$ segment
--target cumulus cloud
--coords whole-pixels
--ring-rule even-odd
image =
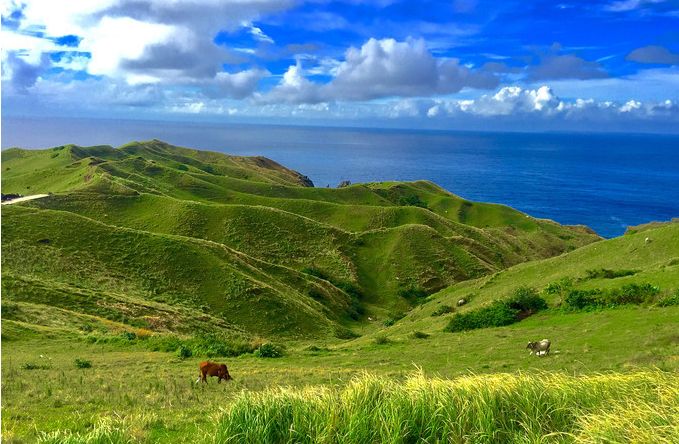
[[[295,0],[90,0],[84,2],[76,2],[69,0],[31,0],[26,2],[7,2],[3,4],[3,20],[7,17],[17,17],[11,30],[3,30],[3,43],[10,39],[14,44],[4,49],[21,53],[24,58],[40,59],[43,54],[58,50],[68,50],[89,54],[85,69],[89,74],[105,76],[132,84],[168,82],[172,83],[214,77],[233,56],[226,48],[221,48],[213,43],[214,36],[221,30],[233,30],[245,27],[261,42],[272,40],[251,22],[263,14],[284,10],[295,4]],[[53,40],[64,35],[77,35],[80,39],[75,48],[54,48]]]
[[[228,97],[238,99],[242,99],[253,94],[257,87],[260,80],[270,74],[268,71],[259,69],[251,69],[231,74],[231,73],[222,72],[217,74],[215,79],[216,93],[215,95],[219,97]]]
[[[615,118],[650,119],[654,117],[679,119],[679,104],[669,100],[658,102],[644,102],[632,100],[622,103],[579,98],[574,100],[566,100],[557,96],[551,88],[545,85],[534,89],[525,89],[518,86],[503,87],[494,94],[486,94],[474,99],[455,100],[449,99],[405,99],[391,103],[385,111],[388,117],[415,117],[432,119],[461,118],[489,118],[520,119],[531,118],[537,121],[555,120],[568,121],[588,120],[595,121]]]
[[[323,60],[319,66],[309,70],[307,74],[328,73],[334,76],[329,83],[321,85],[308,80],[299,60],[295,66],[291,66],[278,85],[262,99],[268,101],[280,100],[293,103],[312,103],[326,101],[360,101],[395,96],[404,97],[425,96],[458,92],[464,88],[475,88],[488,89],[497,86],[499,79],[492,73],[482,70],[474,70],[462,65],[455,59],[437,59],[430,53],[423,39],[412,39],[405,41],[397,41],[393,39],[377,39],[371,38],[359,48],[351,47],[346,51],[344,60],[340,61]]]
[[[679,64],[679,54],[673,53],[663,46],[650,45],[644,47],[638,48],[632,51],[626,56],[626,60],[632,61],[645,64],[654,64],[675,65]]]

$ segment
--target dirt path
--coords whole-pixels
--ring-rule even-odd
[[[11,204],[18,203],[31,200],[47,197],[50,196],[47,194],[38,194],[34,195],[26,196],[2,202],[2,205],[6,205]]]

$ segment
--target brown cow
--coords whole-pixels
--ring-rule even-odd
[[[201,381],[207,383],[207,376],[218,376],[218,384],[223,379],[227,381],[232,379],[225,364],[220,364],[208,361],[200,362],[199,369],[199,379],[195,382]]]

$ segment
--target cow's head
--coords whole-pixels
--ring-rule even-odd
[[[534,342],[529,342],[526,348],[527,349],[531,349],[531,350],[535,348],[536,343]]]
[[[221,379],[227,380],[227,381],[232,379],[225,364],[221,364],[219,367],[218,377]]]

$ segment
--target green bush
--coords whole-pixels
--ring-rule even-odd
[[[379,335],[374,338],[373,342],[378,345],[383,345],[389,343],[390,341],[388,337],[384,335]]]
[[[596,289],[594,290],[571,290],[568,294],[565,299],[566,304],[570,307],[577,309],[583,309],[587,307],[591,307],[598,306],[600,298],[601,290]]]
[[[411,333],[411,337],[415,339],[426,339],[430,337],[430,334],[423,332],[419,331],[415,331]]]
[[[456,314],[449,322],[444,331],[455,332],[484,328],[504,326],[517,322],[526,317],[536,312],[547,308],[548,306],[545,300],[539,296],[535,289],[527,287],[521,287],[516,289],[510,298],[505,300],[496,300],[491,305],[479,308],[474,310]]]
[[[384,321],[383,324],[385,327],[389,327],[395,324],[398,320],[402,319],[406,315],[403,313],[392,313],[391,316]]]
[[[598,278],[611,279],[627,276],[633,275],[638,272],[635,270],[613,270],[602,268],[598,269],[594,269],[586,270],[586,279],[594,279]]]
[[[415,206],[423,208],[428,208],[427,203],[422,200],[418,195],[412,194],[411,195],[403,196],[399,198],[398,204],[401,206]]]
[[[572,309],[586,309],[612,307],[624,305],[638,305],[651,302],[660,292],[659,287],[648,283],[638,284],[634,283],[625,285],[620,288],[615,288],[607,290],[596,289],[588,290],[571,290],[566,297],[565,301],[568,307]]]
[[[125,339],[126,339],[130,341],[137,339],[137,335],[133,332],[126,332],[128,331],[124,332],[120,335]]]
[[[440,306],[430,315],[433,317],[440,316],[448,313],[452,313],[455,309],[451,306],[445,304]]]
[[[666,296],[658,301],[656,305],[660,307],[664,307],[675,306],[679,305],[679,289],[674,293],[670,295]]]
[[[192,350],[186,346],[185,345],[181,345],[177,348],[176,352],[176,356],[181,359],[186,359],[192,356],[193,354]]]
[[[45,364],[27,363],[23,363],[25,364],[21,364],[20,368],[23,370],[46,370],[51,368],[51,364]]]
[[[400,289],[399,288],[398,295],[403,298],[406,299],[412,303],[420,303],[427,297],[427,293],[424,289],[417,287],[409,287]]]
[[[521,287],[516,289],[512,296],[506,301],[509,307],[515,310],[526,313],[533,313],[548,308],[547,302],[541,297],[540,297],[535,289],[527,287]]]
[[[519,310],[510,308],[505,301],[498,300],[487,306],[474,310],[457,314],[453,316],[444,330],[450,332],[457,332],[483,328],[503,326],[511,324],[518,320]]]
[[[78,358],[77,357],[74,361],[76,367],[81,369],[90,368],[92,367],[92,365],[90,361],[84,359]]]
[[[565,291],[567,291],[571,289],[573,285],[573,280],[569,277],[565,277],[557,281],[549,283],[545,289],[545,293],[550,295],[561,294]]]
[[[278,346],[271,343],[265,343],[260,346],[255,352],[255,356],[262,358],[277,358],[283,356],[283,352],[282,348]]]

